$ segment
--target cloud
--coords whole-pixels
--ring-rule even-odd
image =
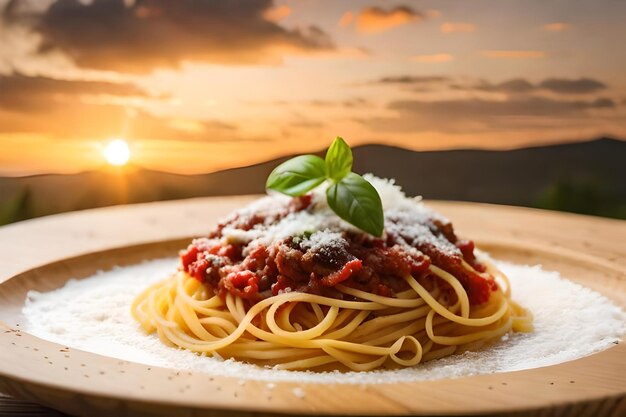
[[[565,94],[583,94],[596,92],[607,88],[607,85],[600,81],[588,78],[572,79],[549,78],[539,83],[538,87],[558,93]]]
[[[287,5],[280,5],[275,7],[268,9],[263,13],[263,16],[266,20],[274,22],[278,22],[282,20],[291,15],[293,10]]]
[[[236,126],[219,121],[206,121],[182,118],[172,118],[167,121],[167,125],[181,132],[196,133],[203,133],[209,131],[233,131],[237,130]]]
[[[369,100],[362,98],[358,97],[356,98],[348,99],[341,102],[343,106],[343,107],[354,108],[370,107],[371,105],[370,101],[367,101]]]
[[[140,97],[147,98],[151,96],[143,90],[132,84],[124,83],[115,83],[100,81],[75,81],[58,79],[40,76],[29,76],[17,73],[6,75],[0,75],[0,107],[12,112],[36,111],[45,111],[57,103],[70,100],[79,100],[80,96],[93,95],[102,95],[124,97]]]
[[[591,107],[596,108],[614,108],[616,107],[616,103],[613,99],[607,98],[598,98],[593,101]]]
[[[341,100],[335,100],[317,99],[297,101],[283,100],[264,101],[256,102],[249,102],[248,104],[267,106],[267,105],[274,106],[286,106],[290,107],[297,106],[306,106],[318,108],[336,108],[340,107],[351,108],[363,108],[370,107],[372,103],[366,99],[361,97],[354,97]]]
[[[39,49],[40,53],[53,50],[63,52],[81,67],[133,73],[144,73],[160,67],[176,67],[186,61],[192,61],[233,64],[277,63],[287,54],[305,54],[331,50],[335,47],[328,35],[318,27],[312,26],[305,29],[287,29],[266,18],[266,14],[285,14],[286,8],[278,13],[270,0],[225,1],[203,0],[147,0],[125,4],[124,0],[93,0],[87,3],[76,0],[57,0],[44,11],[19,11],[17,5],[25,2],[18,0],[12,0],[2,14],[3,22],[30,27],[44,39]]]
[[[528,93],[540,91],[546,91],[559,94],[588,94],[598,92],[607,88],[606,84],[598,80],[587,78],[574,79],[560,78],[549,78],[534,84],[523,78],[516,78],[498,83],[492,83],[485,80],[481,80],[477,82],[465,84],[459,83],[455,83],[451,84],[452,89],[458,90],[471,91],[503,92],[506,93]]]
[[[408,6],[397,6],[388,10],[375,6],[363,8],[356,18],[356,25],[358,32],[366,34],[373,34],[387,31],[396,27],[423,20],[425,16],[420,12]]]
[[[338,25],[342,27],[346,27],[348,26],[352,23],[354,19],[354,15],[352,11],[348,11],[343,14],[338,23]]]
[[[123,131],[122,136],[152,140],[177,140],[211,142],[221,142],[240,139],[237,130],[236,126],[216,120],[199,120],[186,118],[168,117],[164,117],[153,115],[144,111],[138,111],[131,117],[126,117],[121,120],[123,124]]]
[[[57,140],[98,140],[114,137],[124,137],[129,139],[199,141],[224,142],[234,140],[245,140],[240,137],[237,127],[217,121],[207,121],[156,116],[143,110],[136,110],[120,106],[83,103],[79,102],[51,104],[43,113],[24,112],[18,113],[6,111],[0,106],[0,133],[40,135]]]
[[[110,97],[128,101],[134,99],[147,101],[160,99],[132,84],[98,81],[66,80],[15,73],[0,76],[0,133],[22,133],[39,134],[57,138],[72,139],[104,138],[114,136],[120,136],[151,139],[208,140],[228,140],[238,136],[237,127],[217,120],[196,120],[177,117],[161,117],[153,115],[138,107],[110,104],[116,100],[102,102],[88,98]]]
[[[326,125],[323,122],[319,121],[304,119],[300,120],[295,120],[288,123],[288,126],[293,128],[308,129],[317,129],[322,128]]]
[[[543,27],[544,30],[554,32],[561,32],[567,30],[571,28],[571,25],[567,23],[563,22],[553,22],[551,23],[545,24]]]
[[[452,77],[439,75],[422,75],[418,76],[408,75],[401,75],[397,76],[392,76],[382,77],[369,83],[374,84],[393,86],[400,86],[403,90],[423,93],[428,92],[445,90],[454,80]]]
[[[481,52],[482,55],[489,58],[504,59],[534,59],[546,57],[546,53],[544,51],[534,50],[486,50]]]
[[[460,91],[476,91],[515,94],[527,94],[539,92],[548,92],[563,95],[596,93],[608,89],[608,85],[603,82],[595,79],[585,77],[577,79],[551,77],[534,83],[524,78],[515,78],[496,83],[483,79],[477,79],[458,78],[440,75],[418,76],[411,75],[383,76],[372,83],[377,84],[413,84],[422,86],[426,85]]]
[[[467,99],[436,101],[421,101],[417,100],[397,101],[388,104],[390,109],[402,112],[426,112],[432,115],[436,112],[447,118],[446,109],[452,114],[463,114],[469,118],[482,115],[499,116],[548,116],[558,114],[577,114],[583,110],[597,108],[611,108],[616,106],[612,100],[604,98],[590,101],[580,101],[558,100],[540,97],[530,97],[504,101],[477,99]]]
[[[529,129],[548,126],[552,123],[565,120],[571,125],[572,120],[583,121],[588,111],[613,109],[617,104],[612,100],[607,98],[586,101],[582,100],[573,101],[559,100],[541,97],[521,97],[503,101],[479,99],[475,98],[435,101],[409,100],[394,101],[388,104],[388,109],[396,113],[395,117],[378,118],[363,122],[372,128],[378,130],[406,132],[431,130],[458,133],[482,131],[496,129]]]
[[[489,81],[482,79],[475,81],[469,81],[465,80],[452,82],[449,86],[452,90],[467,91],[474,91],[493,92],[515,94],[520,94],[529,93],[537,91],[537,87],[529,81],[523,78],[516,78],[498,83],[493,83]]]
[[[465,32],[474,32],[476,29],[476,25],[471,23],[457,22],[446,22],[440,25],[440,29],[442,33]]]
[[[397,76],[388,76],[380,78],[373,83],[380,84],[426,84],[450,82],[453,78],[446,76],[435,75],[431,76],[424,76],[402,75]]]
[[[532,83],[525,79],[521,78],[516,78],[493,85],[493,84],[486,83],[482,88],[478,88],[487,91],[496,91],[512,93],[525,93],[533,91],[536,87]]]
[[[370,102],[362,97],[356,97],[343,100],[322,100],[318,99],[310,100],[302,102],[303,104],[308,105],[314,107],[340,107],[353,108],[366,107],[370,106]],[[286,102],[290,105],[296,104],[293,102]]]
[[[357,120],[370,129],[382,132],[409,134],[413,132],[438,132],[456,134],[535,130],[542,129],[548,131],[556,129],[601,128],[612,121],[617,123],[623,119],[623,113],[615,99],[608,97],[597,97],[596,94],[608,88],[605,83],[591,78],[570,79],[553,77],[535,82],[520,77],[497,82],[481,79],[434,74],[430,75],[416,75],[405,74],[382,77],[371,82],[382,86],[392,86],[416,93],[416,99],[392,100],[386,106],[386,113],[391,115]],[[572,100],[567,98],[577,94],[589,94],[588,98]],[[429,93],[437,91],[437,95],[417,95],[417,93]]]
[[[440,54],[422,55],[415,55],[411,57],[411,61],[423,63],[435,63],[448,62],[453,60],[455,58],[451,55],[446,53],[438,53]]]

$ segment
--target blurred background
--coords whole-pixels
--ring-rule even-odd
[[[263,192],[266,175],[279,162],[294,154],[321,152],[339,134],[354,148],[356,170],[394,178],[411,194],[432,198],[512,204],[626,219],[626,1],[616,0],[455,1],[451,0],[349,1],[313,0],[144,0],[0,0],[0,224],[61,212],[109,205],[204,196]]]

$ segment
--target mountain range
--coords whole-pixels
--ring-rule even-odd
[[[371,172],[381,177],[394,178],[409,195],[421,195],[425,198],[484,202],[545,208],[620,218],[626,218],[626,142],[609,138],[601,138],[595,140],[503,151],[465,149],[421,152],[383,145],[366,145],[354,147],[354,171],[361,173]],[[55,213],[110,205],[207,196],[262,193],[266,177],[276,165],[293,156],[288,156],[250,166],[197,175],[182,175],[133,167],[90,171],[73,174],[53,174],[0,178],[0,224]]]

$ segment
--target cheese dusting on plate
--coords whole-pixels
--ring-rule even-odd
[[[604,296],[537,266],[522,266],[501,262],[496,263],[510,279],[516,300],[531,310],[534,315],[535,332],[510,334],[498,343],[478,351],[465,353],[423,363],[411,368],[362,372],[313,372],[276,370],[234,361],[200,356],[188,351],[164,346],[156,336],[143,333],[130,314],[131,302],[145,287],[168,277],[179,266],[177,257],[150,261],[136,265],[117,268],[78,281],[70,279],[64,287],[47,293],[29,292],[23,312],[26,319],[26,331],[38,337],[67,346],[107,356],[154,366],[256,380],[359,384],[430,380],[528,369],[552,365],[580,358],[605,349],[620,341],[626,331],[626,314]]]

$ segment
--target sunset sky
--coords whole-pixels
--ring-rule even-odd
[[[323,149],[339,134],[351,144],[382,143],[420,150],[474,147],[498,149],[595,138],[603,134],[626,139],[626,0],[471,0],[361,1],[171,0],[14,1],[0,0],[0,176],[55,172],[74,172],[103,166],[103,147],[117,137],[129,142],[133,163],[147,168],[185,173],[205,172],[259,162],[284,154]]]

